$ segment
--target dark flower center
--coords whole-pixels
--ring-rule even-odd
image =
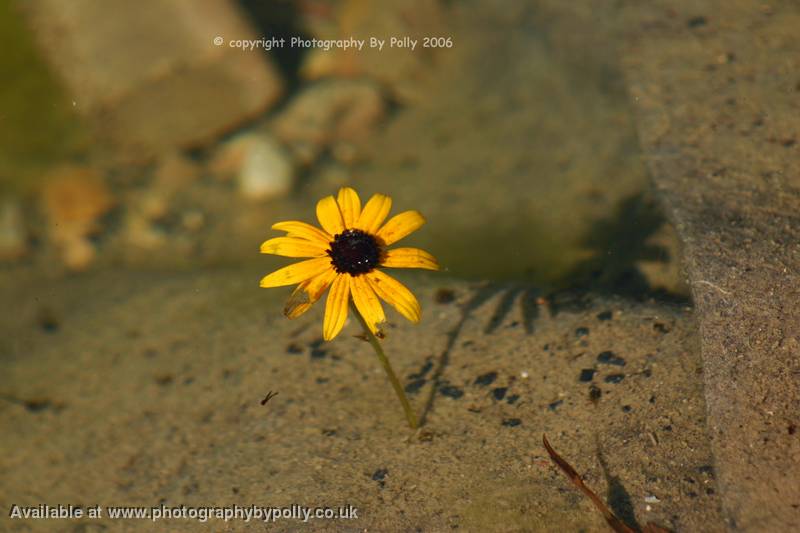
[[[343,233],[335,235],[334,239],[327,251],[332,260],[332,264],[338,273],[347,273],[353,276],[369,272],[377,266],[380,260],[381,248],[374,236],[357,229],[347,229]]]

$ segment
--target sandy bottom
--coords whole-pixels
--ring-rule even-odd
[[[46,286],[5,288],[2,301],[22,301],[22,310],[1,318],[0,401],[0,503],[4,530],[154,530],[151,521],[99,519],[41,520],[8,518],[11,505],[162,506],[356,507],[357,519],[279,520],[270,530],[405,530],[604,531],[603,519],[552,464],[541,444],[543,434],[620,516],[632,523],[654,522],[677,530],[709,530],[709,524],[721,524],[702,393],[702,370],[691,309],[564,294],[545,304],[535,290],[519,286],[471,285],[429,277],[403,277],[417,291],[426,316],[414,327],[394,314],[385,347],[426,424],[419,432],[410,432],[381,368],[352,320],[334,342],[321,341],[321,305],[294,322],[281,316],[283,291],[257,289],[258,272],[237,270],[188,275],[102,274]],[[239,518],[226,522],[212,517],[206,526],[219,531],[247,530],[254,525]],[[157,523],[171,531],[196,530],[197,519],[175,518]],[[260,405],[270,391],[278,394]]]

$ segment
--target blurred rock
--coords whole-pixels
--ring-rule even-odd
[[[247,145],[245,156],[238,174],[238,183],[240,192],[249,200],[263,200],[286,195],[290,190],[293,182],[294,174],[293,164],[289,156],[282,146],[270,136],[258,134],[246,135],[241,141]]]
[[[172,152],[161,159],[155,173],[155,183],[158,188],[173,191],[186,187],[195,181],[199,175],[200,170],[198,165],[192,160],[178,152]]]
[[[294,165],[290,156],[280,143],[266,133],[246,132],[236,136],[219,147],[209,164],[210,171],[218,180],[227,181],[236,178],[240,193],[250,200],[263,200],[287,194],[291,188],[294,180]]]
[[[128,214],[125,225],[125,234],[128,243],[137,248],[144,250],[155,250],[163,247],[167,242],[167,237],[163,230],[156,227],[143,213],[134,211]]]
[[[219,181],[231,181],[236,177],[242,167],[246,157],[249,146],[251,145],[253,134],[242,133],[223,143],[216,148],[208,164],[208,168],[211,174]]]
[[[87,239],[101,230],[100,218],[114,206],[115,200],[106,185],[91,168],[70,165],[66,165],[58,168],[46,177],[41,194],[42,204],[49,223],[48,233],[51,239],[59,248],[65,264],[73,270],[83,270],[89,266],[95,255],[94,245]]]
[[[198,165],[177,151],[163,157],[155,170],[154,177],[148,188],[133,195],[129,202],[129,206],[126,214],[124,234],[129,244],[143,250],[155,250],[167,244],[168,240],[167,232],[157,224],[171,219],[177,210],[174,206],[175,200],[180,198],[179,193],[184,192],[197,178],[200,172]]]
[[[331,149],[331,156],[338,161],[346,165],[352,165],[359,161],[359,151],[355,145],[349,142],[340,142],[333,145]]]
[[[142,5],[84,0],[67,4],[56,0],[20,3],[30,22],[43,53],[71,91],[78,110],[93,119],[99,138],[144,158],[178,147],[205,146],[218,136],[268,109],[282,93],[283,81],[266,54],[248,52],[229,46],[230,40],[254,38],[255,34],[233,0],[215,0],[199,4],[178,0],[170,0]],[[215,37],[221,37],[221,44],[215,44]]]
[[[138,202],[133,205],[132,209],[141,213],[144,219],[150,221],[155,221],[165,218],[169,212],[169,199],[165,193],[157,190],[148,191],[142,195]]]
[[[353,179],[353,171],[348,167],[336,161],[328,161],[316,168],[314,173],[315,183],[318,183],[320,188],[322,189],[335,191],[341,187],[346,186],[351,184]]]
[[[422,38],[427,37],[453,37],[451,26],[445,23],[447,17],[442,2],[435,0],[391,0],[379,3],[362,0],[347,0],[340,3],[302,2],[304,23],[312,35],[321,39],[347,39],[351,37],[368,40],[373,36],[387,41],[382,49],[365,45],[363,49],[332,50],[313,49],[307,54],[301,69],[301,75],[307,79],[314,80],[326,77],[343,77],[364,76],[375,79],[389,88],[393,96],[402,101],[412,101],[420,99],[425,92],[418,83],[432,74],[438,55],[449,52],[447,48],[423,48]],[[407,37],[418,41],[415,49],[389,46],[391,37],[401,38]]]
[[[298,160],[305,164],[313,162],[325,148],[332,145],[343,144],[343,148],[334,150],[334,154],[346,154],[346,160],[352,160],[354,156],[353,144],[367,139],[377,124],[385,116],[386,106],[379,88],[373,83],[366,81],[344,80],[330,80],[314,84],[302,91],[274,121],[273,128],[279,139],[289,146]]]
[[[65,264],[68,268],[77,271],[82,271],[88,268],[95,258],[97,254],[96,248],[88,239],[74,237],[68,239],[63,242],[62,251],[62,257]]]
[[[28,250],[28,246],[22,211],[19,204],[13,200],[6,200],[0,204],[0,261],[13,261],[19,259],[27,254]]]
[[[399,209],[417,209],[427,217],[427,226],[409,237],[408,243],[434,251],[441,264],[454,275],[478,278],[528,279],[551,286],[567,286],[577,281],[569,274],[587,261],[587,252],[601,260],[631,226],[630,216],[616,216],[619,207],[648,187],[648,177],[638,155],[635,132],[624,87],[608,83],[615,71],[613,47],[600,47],[587,62],[582,48],[576,46],[571,54],[556,56],[542,29],[548,27],[532,8],[504,9],[508,3],[463,4],[448,21],[452,33],[471,37],[460,40],[437,69],[435,83],[426,84],[426,100],[393,109],[391,119],[359,147],[359,158],[370,162],[355,168],[349,183],[366,196],[374,192],[390,193]],[[603,41],[603,27],[578,23],[565,29],[593,46]],[[316,167],[306,189],[315,196],[330,194],[329,185],[316,177]],[[587,241],[596,241],[600,244],[587,251]],[[335,149],[339,156],[350,157],[346,150]],[[628,259],[639,259],[632,246]]]
[[[134,247],[145,250],[153,250],[163,247],[167,242],[167,237],[164,231],[156,226],[158,222],[167,219],[170,213],[171,192],[160,189],[154,186],[133,197],[126,212],[124,227],[124,231],[127,242]]]
[[[183,213],[181,217],[181,226],[188,231],[193,232],[200,230],[205,225],[205,215],[202,211],[196,210],[190,210]]]

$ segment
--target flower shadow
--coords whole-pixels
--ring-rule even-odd
[[[576,265],[550,286],[544,287],[524,282],[486,282],[479,286],[461,308],[461,318],[447,334],[447,342],[439,357],[431,378],[433,385],[429,391],[420,419],[423,425],[441,387],[447,384],[443,376],[450,362],[450,355],[465,324],[475,311],[491,300],[498,301],[482,332],[493,335],[518,307],[522,325],[527,334],[534,334],[536,323],[544,310],[551,318],[563,311],[579,311],[587,308],[599,297],[613,297],[639,301],[650,299],[679,304],[689,304],[689,297],[653,287],[640,269],[640,261],[667,262],[671,260],[668,250],[650,242],[650,238],[667,222],[653,199],[647,193],[637,193],[625,198],[609,217],[598,220],[582,241],[590,256]]]

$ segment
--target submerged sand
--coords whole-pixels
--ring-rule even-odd
[[[1,506],[49,504],[159,506],[355,506],[358,519],[309,523],[313,530],[555,530],[605,530],[603,519],[550,462],[541,443],[543,434],[618,514],[633,523],[653,522],[677,530],[708,530],[721,522],[703,401],[702,368],[692,312],[688,308],[564,294],[544,303],[534,289],[519,286],[475,285],[428,276],[403,278],[418,291],[426,318],[416,327],[393,315],[385,348],[426,423],[420,432],[410,432],[380,366],[352,320],[334,342],[321,341],[321,305],[294,322],[281,317],[282,291],[257,290],[258,271],[229,270],[199,275],[151,276],[133,273],[110,273],[43,286],[6,289],[3,300],[25,302],[19,313],[2,318],[6,356],[0,376],[3,472]],[[4,520],[4,530],[41,530],[65,528],[151,530],[154,523],[144,520]],[[196,529],[195,519],[174,519],[157,524],[175,531]],[[252,523],[211,521],[213,530],[246,531]],[[292,531],[302,524],[286,519],[269,527]],[[269,391],[278,394],[260,405]]]

